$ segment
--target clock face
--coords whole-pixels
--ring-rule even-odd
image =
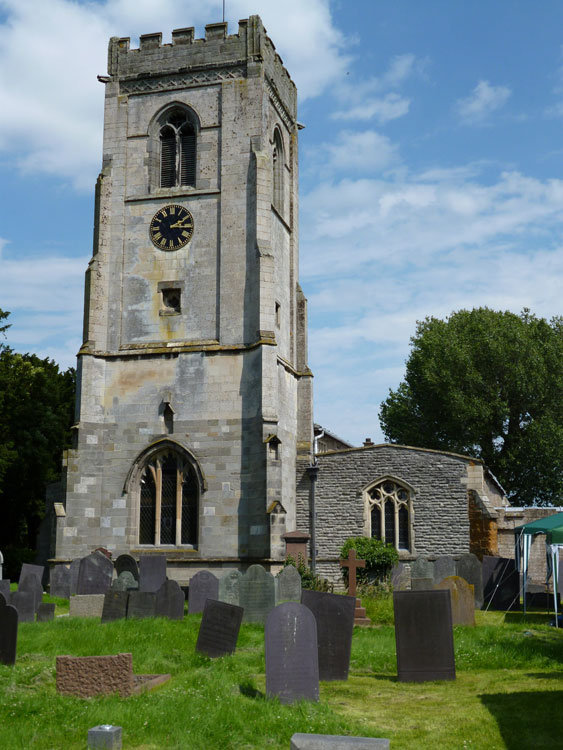
[[[159,210],[154,216],[150,224],[149,233],[152,243],[157,247],[163,250],[176,250],[186,245],[192,237],[194,228],[194,222],[191,214],[185,207],[178,205],[167,205]]]

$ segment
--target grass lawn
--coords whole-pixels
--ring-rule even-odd
[[[360,735],[391,738],[391,750],[430,748],[434,749],[511,750],[560,747],[563,729],[563,632],[548,626],[549,615],[503,615],[499,613],[477,613],[477,627],[455,627],[457,681],[416,684],[397,683],[393,626],[388,602],[373,604],[382,626],[355,630],[350,678],[347,682],[321,683],[320,703],[285,706],[265,698],[263,627],[244,624],[235,656],[212,660],[195,653],[194,648],[201,617],[193,615],[180,622],[163,620],[121,621],[102,625],[95,620],[61,617],[50,623],[20,624],[16,667],[0,666],[0,749],[84,750],[88,728],[105,723],[123,726],[123,749],[154,750],[289,750],[290,737],[296,732]],[[132,652],[135,673],[171,673],[173,679],[155,691],[126,699],[111,696],[85,700],[59,696],[55,689],[55,658],[56,654],[88,655]],[[55,600],[59,614],[69,610],[67,601]]]

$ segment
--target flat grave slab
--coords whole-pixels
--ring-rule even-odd
[[[206,599],[196,645],[196,651],[203,653],[213,658],[234,653],[235,651],[243,615],[243,609],[238,606],[215,600]]]
[[[170,619],[180,620],[184,618],[185,595],[178,583],[173,580],[166,580],[156,593],[156,616],[166,617]]]
[[[68,599],[70,598],[71,578],[70,569],[66,566],[61,564],[56,566],[51,570],[50,579],[49,592],[51,596],[59,597]]]
[[[251,565],[243,576],[240,583],[240,606],[244,608],[243,622],[264,624],[269,612],[275,607],[275,584],[273,576],[260,565]]]
[[[156,592],[145,592],[131,591],[129,595],[127,614],[127,619],[140,619],[156,616]]]
[[[381,738],[370,738],[347,736],[340,736],[313,734],[296,733],[291,737],[290,746],[290,750],[389,750],[390,746],[390,740]]]
[[[92,617],[101,618],[103,610],[104,598],[105,594],[95,594],[93,595],[75,595],[70,597],[69,604],[69,617]]]
[[[315,617],[317,629],[319,677],[322,681],[347,680],[349,669],[356,602],[356,598],[304,589],[302,593],[302,603],[310,609]]]
[[[0,594],[0,664],[10,666],[15,664],[17,647],[18,621],[18,613],[15,607],[8,603],[3,594]]]
[[[426,591],[394,592],[393,598],[395,617],[395,629],[398,675],[398,680],[404,682],[418,682],[438,680],[455,680],[455,665],[450,594],[448,590]]]
[[[287,602],[271,610],[266,619],[265,636],[266,693],[268,697],[277,697],[282,704],[290,704],[299,700],[319,701],[319,676],[316,622],[313,613],[304,605],[293,602]]]
[[[82,595],[88,595],[105,594],[111,584],[113,573],[113,563],[103,553],[96,551],[81,559],[79,567],[77,587],[77,594]]]
[[[213,573],[204,570],[197,573],[190,579],[189,586],[188,614],[195,614],[203,612],[206,599],[218,600],[219,596],[219,581]]]
[[[101,622],[105,623],[127,618],[127,613],[129,596],[128,592],[111,589],[104,594],[104,600],[101,618]]]

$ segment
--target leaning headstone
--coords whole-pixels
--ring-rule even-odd
[[[467,583],[464,579],[457,576],[448,576],[434,587],[438,590],[450,590],[450,596],[452,615],[452,625],[475,625],[475,613],[474,590],[473,585]]]
[[[74,596],[77,592],[78,584],[78,577],[81,560],[83,558],[77,558],[71,562],[69,569],[70,573],[70,596]]]
[[[275,600],[277,605],[286,601],[293,601],[300,602],[302,589],[301,577],[296,568],[292,565],[287,565],[275,578]]]
[[[219,578],[219,599],[220,601],[238,606],[240,602],[240,582],[242,578],[241,572],[237,570],[232,570]]]
[[[103,553],[96,551],[81,559],[79,569],[77,591],[78,595],[89,595],[104,594],[109,588],[111,584],[113,575],[113,563]]]
[[[241,579],[240,590],[240,605],[244,610],[243,622],[247,623],[264,623],[268,614],[275,607],[275,585],[273,576],[260,565],[256,564],[250,566]]]
[[[21,568],[19,580],[18,585],[19,586],[26,576],[30,575],[35,576],[38,580],[40,585],[42,585],[42,581],[45,569],[44,566],[25,563],[23,563]]]
[[[129,591],[138,590],[139,586],[138,582],[130,571],[123,571],[117,578],[112,581],[111,588],[115,590],[124,591]]]
[[[127,619],[139,619],[152,617],[156,617],[156,593],[152,592],[142,592],[134,591],[129,593],[129,597],[127,613]]]
[[[411,586],[412,588],[412,580],[417,579],[434,580],[434,563],[425,557],[419,557],[410,564]]]
[[[219,582],[217,578],[213,573],[204,570],[197,573],[190,579],[189,587],[188,614],[202,613],[203,611],[206,599],[218,600],[219,590]]]
[[[105,593],[101,618],[101,622],[104,623],[126,618],[127,616],[129,593],[125,591],[118,591],[111,589]]]
[[[302,603],[310,609],[315,617],[317,628],[319,678],[324,681],[347,680],[349,670],[356,601],[355,597],[345,596],[309,590],[302,590]]]
[[[156,592],[166,579],[166,555],[162,554],[156,555],[141,555],[139,563],[139,592]]]
[[[10,583],[11,583],[9,579],[0,579],[0,594],[4,595],[7,602],[9,602],[10,598]]]
[[[520,577],[513,559],[491,556],[484,556],[482,564],[483,595],[484,601],[483,608],[502,611],[520,610]]]
[[[134,557],[128,554],[121,554],[115,559],[114,565],[117,576],[126,571],[132,574],[135,580],[139,582],[139,569],[136,561]]]
[[[265,626],[265,651],[266,693],[268,697],[278,697],[282,704],[290,704],[299,700],[319,701],[319,677],[316,622],[313,614],[307,606],[293,602],[287,602],[276,607],[267,615]]]
[[[372,738],[349,736],[341,736],[297,733],[291,737],[290,746],[290,750],[389,750],[390,746],[390,740],[382,738]]]
[[[7,665],[15,664],[16,656],[18,625],[18,613],[15,607],[7,603],[6,599],[3,594],[0,594],[0,664]]]
[[[470,584],[474,585],[475,606],[478,610],[482,607],[483,603],[482,565],[478,558],[472,552],[461,556],[456,563],[456,575],[466,580]]]
[[[181,620],[184,616],[184,610],[185,598],[184,593],[177,582],[173,580],[167,580],[162,585],[156,594],[156,616],[166,617],[170,619]]]
[[[398,677],[398,681],[415,682],[455,679],[455,664],[450,594],[447,590],[434,590],[432,591],[416,591],[394,592],[393,596]]]
[[[122,727],[109,725],[99,725],[88,730],[87,743],[87,750],[122,750]]]
[[[103,610],[104,598],[104,594],[95,594],[93,595],[79,595],[71,596],[69,603],[69,617],[90,617],[101,618]]]
[[[54,620],[55,612],[55,605],[56,604],[52,603],[43,602],[38,605],[36,616],[38,622],[45,622]]]
[[[68,599],[70,598],[71,578],[70,570],[66,565],[59,564],[52,569],[50,575],[50,581],[49,592],[51,596],[59,597]]]
[[[17,590],[11,593],[10,604],[15,607],[18,613],[18,620],[20,623],[25,622],[32,622],[35,620],[36,606],[36,598],[33,592]]]
[[[18,591],[31,593],[34,598],[34,611],[36,612],[40,603],[42,602],[43,592],[43,587],[40,580],[35,575],[31,574],[32,575],[26,575],[20,582],[18,586]]]
[[[234,653],[235,651],[243,615],[243,609],[238,606],[219,601],[206,599],[196,645],[196,651],[203,653],[213,658]]]
[[[456,576],[456,563],[453,557],[449,555],[445,555],[437,558],[434,562],[434,585],[441,583],[444,579],[452,576]]]

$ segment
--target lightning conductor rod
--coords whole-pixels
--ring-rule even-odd
[[[223,23],[225,20],[225,0],[223,0]]]

